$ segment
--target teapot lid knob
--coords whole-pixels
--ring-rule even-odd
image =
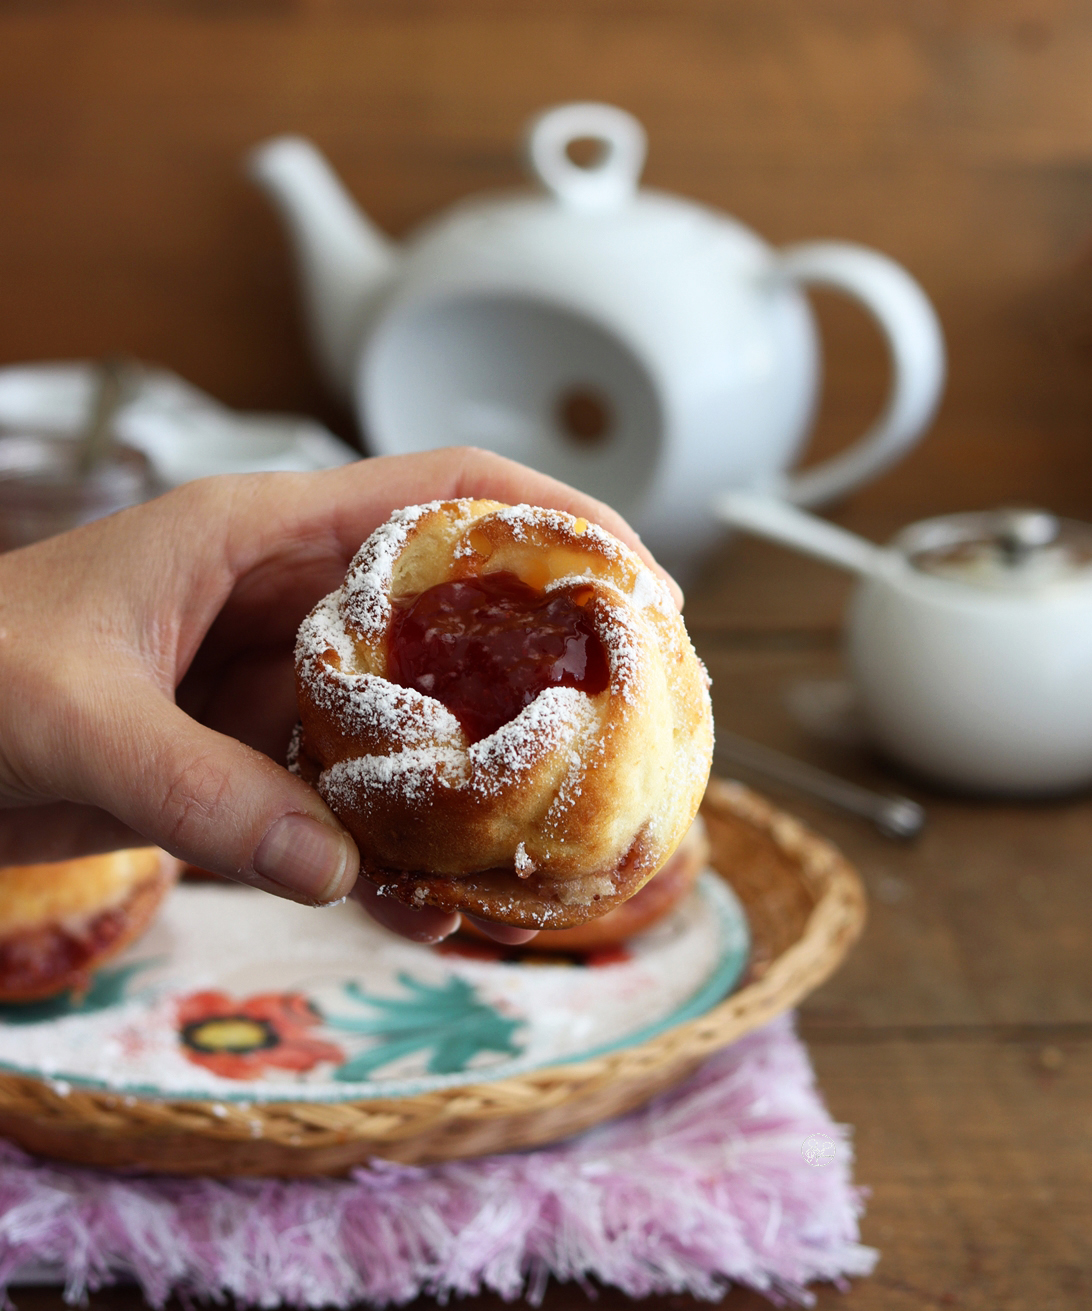
[[[530,170],[557,199],[570,206],[585,210],[606,210],[623,206],[635,194],[647,151],[647,137],[642,124],[632,115],[617,107],[598,102],[581,102],[561,105],[542,112],[529,123],[526,136],[526,154]],[[568,146],[580,139],[590,139],[600,144],[599,156],[588,166],[578,165],[569,155]]]

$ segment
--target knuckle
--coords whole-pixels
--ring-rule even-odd
[[[174,489],[161,499],[170,503],[182,522],[189,526],[196,522],[210,527],[229,520],[261,492],[263,483],[270,475],[221,474],[197,479]]]
[[[70,792],[79,792],[79,770],[73,766],[73,743],[87,739],[86,724],[94,716],[84,708],[86,676],[74,653],[61,648],[46,662],[24,659],[17,668],[5,667],[1,680],[5,693],[0,711],[0,789],[6,797],[24,801],[53,800]]]
[[[192,839],[198,831],[205,828],[230,802],[231,785],[228,775],[207,755],[190,758],[171,778],[162,801],[161,816],[164,831],[171,842],[182,843]]]
[[[463,445],[452,449],[452,454],[468,474],[486,474],[508,466],[510,462],[495,452],[471,445]]]

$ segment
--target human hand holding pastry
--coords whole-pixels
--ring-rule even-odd
[[[607,507],[523,467],[477,451],[449,449],[418,456],[371,460],[329,473],[218,478],[187,485],[155,501],[0,558],[0,864],[25,864],[151,841],[189,862],[292,899],[319,905],[350,893],[360,864],[354,840],[312,787],[280,766],[297,714],[291,662],[296,629],[317,598],[337,587],[361,542],[398,507],[417,502],[470,496],[547,505],[601,525],[649,560],[627,525]],[[416,910],[377,898],[371,884],[360,897],[389,926],[422,938],[442,937],[458,921],[443,909]]]

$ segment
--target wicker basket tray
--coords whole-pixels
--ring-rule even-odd
[[[710,1054],[799,1002],[837,967],[864,924],[864,895],[858,876],[835,848],[740,785],[712,780],[703,808],[712,844],[714,869],[729,882],[747,910],[754,949],[745,986],[697,1019],[682,1023],[643,1043],[577,1063],[540,1068],[524,1075],[404,1097],[356,1102],[281,1101],[249,1104],[120,1095],[109,1091],[66,1087],[23,1075],[0,1072],[0,1134],[40,1154],[80,1163],[186,1174],[291,1176],[340,1173],[375,1156],[415,1164],[521,1149],[557,1140],[635,1107],[687,1076]]]

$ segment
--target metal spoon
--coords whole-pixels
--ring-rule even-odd
[[[1014,567],[1024,564],[1033,552],[1051,544],[1058,538],[1061,524],[1055,515],[1043,511],[1015,509],[1001,513],[997,539],[1003,558],[1008,565]]]
[[[128,398],[131,370],[129,361],[121,356],[108,356],[100,362],[97,372],[97,387],[90,416],[76,454],[76,473],[81,480],[89,476],[95,468],[107,461],[115,442],[114,421],[119,410]]]
[[[909,798],[879,794],[735,734],[717,729],[714,761],[719,766],[737,766],[801,792],[834,808],[869,820],[886,837],[907,841],[917,836],[925,824],[925,809]]]

